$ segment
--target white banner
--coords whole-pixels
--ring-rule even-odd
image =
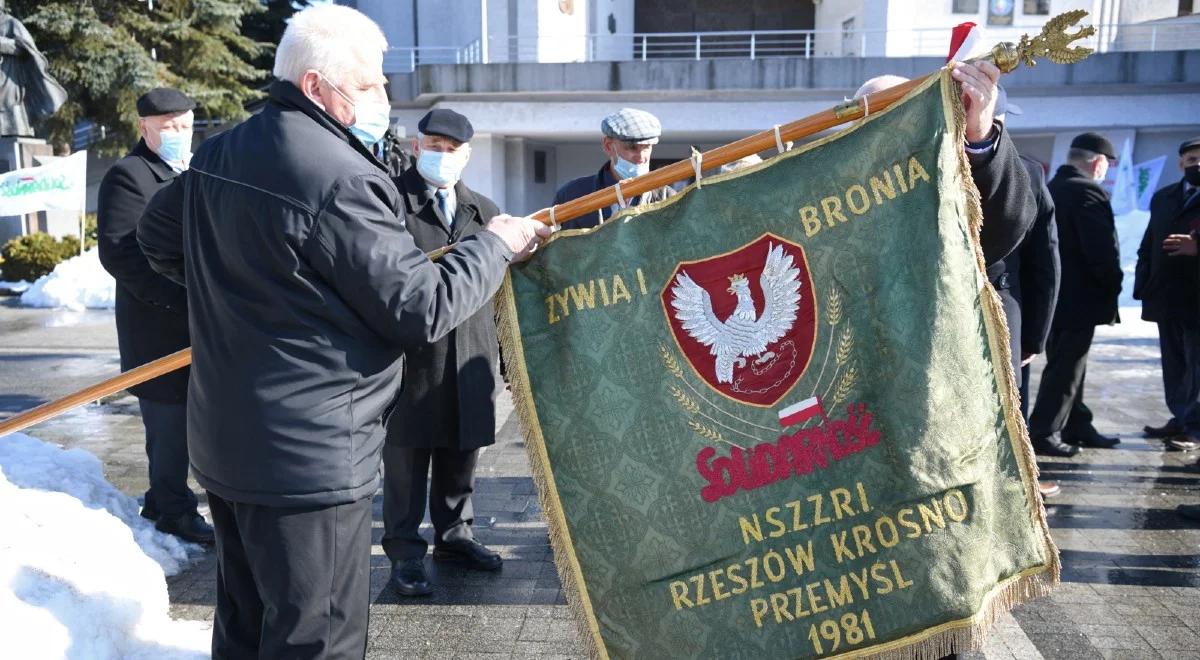
[[[1132,161],[1132,152],[1131,141],[1126,138],[1117,165],[1117,171],[1114,185],[1111,191],[1111,201],[1113,213],[1117,215],[1122,215],[1134,210],[1137,206],[1138,197],[1137,192],[1137,183],[1134,172],[1134,165]]]
[[[81,212],[85,209],[86,197],[86,151],[79,151],[67,157],[57,159],[43,166],[16,170],[0,175],[0,216],[14,216],[46,210],[60,210]]]
[[[1165,155],[1134,165],[1133,178],[1136,187],[1137,201],[1137,208],[1141,210],[1148,210],[1151,198],[1158,188],[1158,183],[1167,158]]]

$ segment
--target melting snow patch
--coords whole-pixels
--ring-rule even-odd
[[[200,549],[154,530],[152,523],[139,516],[137,503],[104,480],[99,459],[82,449],[65,450],[20,433],[0,438],[0,598],[0,634],[6,658],[208,658],[211,633],[207,622],[173,620],[169,616],[169,599],[164,574],[176,574]]]
[[[99,259],[98,249],[94,248],[85,253],[62,262],[49,274],[38,279],[20,296],[21,305],[32,307],[65,308],[81,312],[84,308],[101,309],[112,309],[115,305],[115,280],[102,266]]]

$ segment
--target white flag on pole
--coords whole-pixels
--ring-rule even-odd
[[[1137,196],[1137,208],[1141,210],[1149,210],[1150,201],[1157,188],[1167,157],[1165,155],[1134,165],[1134,178]]]
[[[67,157],[57,159],[43,166],[16,170],[0,175],[0,216],[14,216],[46,210],[61,210],[82,212],[85,208],[86,198],[86,151],[79,151]]]
[[[1122,215],[1136,209],[1138,199],[1136,182],[1132,160],[1132,152],[1130,140],[1125,139],[1120,158],[1117,165],[1117,174],[1111,195],[1112,210],[1115,215]]]

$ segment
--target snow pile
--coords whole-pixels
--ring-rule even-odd
[[[1148,211],[1134,210],[1115,217],[1116,228],[1119,240],[1121,264],[1124,275],[1119,302],[1120,307],[1135,307],[1138,317],[1140,317],[1140,302],[1134,300],[1132,296],[1137,255],[1150,215]],[[1122,312],[1122,320],[1126,314]]]
[[[53,272],[38,279],[20,296],[21,305],[32,307],[67,308],[75,311],[81,311],[86,308],[101,309],[112,309],[115,305],[115,280],[102,266],[99,259],[98,249],[94,248],[82,255],[71,258],[57,265]]]
[[[19,294],[28,289],[32,285],[28,282],[23,280],[17,281],[0,281],[0,294],[8,293],[15,294]]]
[[[197,548],[154,530],[152,524],[139,516],[137,503],[105,481],[98,458],[80,449],[64,450],[20,433],[0,438],[0,598],[0,634],[6,658],[207,658],[212,634],[208,623],[172,620],[168,615],[169,601],[164,575],[177,573]]]

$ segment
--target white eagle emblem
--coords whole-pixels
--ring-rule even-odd
[[[703,345],[708,346],[715,357],[715,371],[718,383],[732,382],[734,367],[743,368],[747,358],[756,358],[757,365],[776,357],[767,347],[787,334],[796,320],[801,296],[800,270],[793,266],[793,257],[785,253],[782,246],[769,244],[766,262],[759,280],[765,299],[762,316],[758,317],[748,281],[744,275],[736,274],[729,278],[730,286],[727,291],[737,296],[737,306],[731,315],[723,322],[714,315],[710,294],[683,272],[678,273],[672,292],[672,302],[676,318],[689,335]]]

